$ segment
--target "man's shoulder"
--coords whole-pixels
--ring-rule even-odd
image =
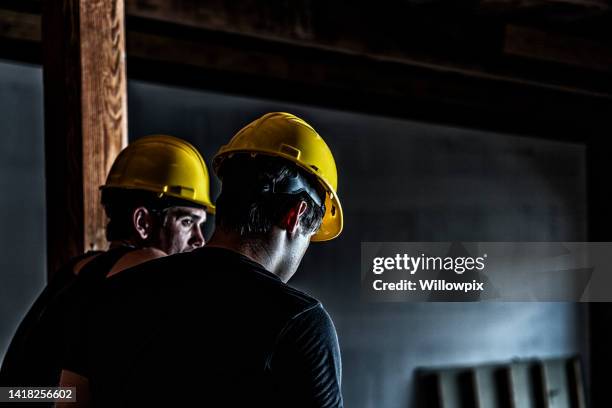
[[[316,306],[320,304],[319,300],[310,295],[292,287],[284,284],[282,289],[285,296],[297,305],[301,306],[305,309],[309,309]]]
[[[219,282],[224,288],[229,288],[230,297],[237,298],[252,298],[259,304],[266,304],[279,311],[283,311],[290,315],[298,314],[304,310],[314,307],[320,303],[317,299],[303,292],[284,283],[277,277],[258,264],[238,255],[223,253],[222,256],[229,256],[231,260],[226,259],[220,271]],[[206,264],[207,258],[202,258],[201,263]],[[206,251],[201,249],[200,254],[205,255]]]
[[[259,265],[240,255],[227,250],[206,247],[187,253],[177,254],[149,261],[123,271],[107,279],[107,290],[115,292],[124,292],[162,290],[169,293],[173,288],[180,289],[180,294],[186,294],[193,290],[211,297],[224,296],[229,298],[253,296],[271,303],[280,303],[292,309],[307,309],[318,305],[319,301],[313,297],[284,283],[277,277]]]
[[[320,301],[310,295],[288,285],[280,281],[273,282],[265,281],[256,288],[263,294],[269,297],[268,301],[274,308],[278,307],[282,307],[287,314],[291,316],[294,316],[320,305]]]

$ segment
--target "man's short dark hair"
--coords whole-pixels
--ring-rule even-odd
[[[303,182],[307,183],[311,191],[316,191],[318,202],[324,202],[325,192],[317,179],[286,159],[263,155],[252,156],[247,154],[237,154],[223,161],[219,174],[222,181],[222,191],[216,202],[216,225],[225,229],[236,232],[242,236],[251,237],[262,236],[268,233],[274,225],[278,226],[291,208],[297,206],[301,200],[307,202],[307,208],[300,220],[300,224],[305,233],[312,233],[319,229],[324,213],[324,207],[317,205],[311,196],[305,192],[294,194],[273,192],[271,186],[282,185],[287,179],[301,177]]]
[[[168,208],[175,206],[182,206],[201,207],[190,202],[165,196],[160,198],[159,194],[145,190],[112,188],[106,188],[102,190],[101,202],[109,219],[106,230],[106,236],[108,241],[122,240],[133,238],[134,232],[133,221],[132,217],[135,209],[141,207],[147,208],[157,221],[157,225],[164,225]]]

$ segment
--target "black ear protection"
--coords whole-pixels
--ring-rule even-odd
[[[278,183],[274,181],[270,184],[263,187],[262,192],[276,194],[286,194],[295,195],[305,193],[311,198],[314,203],[324,211],[324,204],[325,192],[322,187],[318,189],[302,175],[299,172],[293,177],[286,177],[283,181]]]

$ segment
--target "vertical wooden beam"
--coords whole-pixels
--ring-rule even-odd
[[[42,17],[45,120],[45,132],[48,271],[50,275],[71,257],[90,249],[106,249],[104,229],[106,220],[99,202],[99,186],[103,183],[112,161],[127,142],[127,124],[124,9],[123,0],[44,0]]]

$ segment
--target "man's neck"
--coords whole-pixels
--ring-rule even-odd
[[[235,233],[217,229],[209,241],[207,242],[206,247],[215,247],[224,248],[238,253],[261,265],[270,272],[276,274],[280,260],[278,245],[278,240],[273,238],[265,241],[246,240]]]

